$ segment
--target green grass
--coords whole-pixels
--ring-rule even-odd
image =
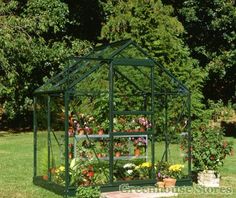
[[[14,198],[40,198],[45,197],[49,198],[53,197],[61,197],[53,193],[33,185],[32,181],[33,169],[33,133],[24,133],[26,134],[10,135],[0,136],[0,193],[0,197],[3,198],[7,197]]]
[[[23,133],[25,134],[9,135],[7,134],[0,136],[0,197],[3,198],[7,197],[14,198],[38,198],[45,197],[49,198],[54,197],[60,197],[60,196],[36,186],[32,184],[33,166],[33,133]],[[229,196],[222,195],[200,195],[204,198],[223,197],[236,197],[236,171],[235,167],[236,161],[236,156],[226,158],[225,165],[221,170],[221,186],[232,187],[234,191],[234,194]],[[180,154],[176,146],[173,145],[173,151],[172,156],[178,158]],[[185,195],[181,194],[179,197],[191,198],[201,196],[197,194],[191,195]],[[161,147],[157,146],[156,153],[159,159],[160,155]],[[236,139],[229,138],[234,141],[234,148],[236,151]]]

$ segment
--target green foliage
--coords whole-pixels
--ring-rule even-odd
[[[185,38],[192,51],[192,55],[199,60],[200,66],[208,71],[208,80],[205,85],[204,90],[204,94],[207,99],[219,100],[221,98],[225,104],[230,99],[235,101],[235,84],[236,74],[235,70],[236,58],[235,42],[236,36],[235,28],[236,12],[235,1],[227,0],[215,0],[209,1],[201,0],[197,1],[193,0],[186,0],[182,1],[172,0],[163,0],[163,2],[173,5],[178,16],[187,32]]]
[[[27,2],[26,4],[21,4],[17,1],[9,1],[8,3],[0,2],[0,30],[0,44],[1,48],[0,53],[0,89],[1,93],[0,100],[0,107],[3,108],[3,112],[7,119],[18,119],[18,124],[23,123],[27,120],[21,120],[19,123],[19,119],[26,118],[30,111],[32,111],[32,93],[37,87],[43,83],[43,79],[47,79],[64,67],[65,58],[73,54],[84,54],[84,48],[88,46],[88,43],[65,36],[63,36],[68,20],[68,8],[66,4],[58,0],[50,1],[36,1],[32,0]]]
[[[130,38],[142,46],[153,57],[170,71],[192,91],[192,110],[194,119],[198,118],[202,121],[210,116],[210,112],[205,111],[203,102],[203,92],[206,99],[217,100],[221,99],[225,105],[230,100],[234,103],[236,98],[235,81],[236,77],[235,66],[236,62],[235,39],[235,1],[226,0],[200,1],[188,0],[181,1],[171,0],[128,0],[124,1],[106,0],[84,2],[52,0],[37,0],[25,1],[14,0],[10,1],[0,1],[0,93],[0,116],[4,122],[8,120],[15,120],[18,125],[31,123],[32,101],[32,92],[49,78],[66,66],[65,58],[74,55],[83,55],[90,49],[90,43],[79,39],[88,38],[94,41],[99,34],[102,27],[100,39],[104,41],[113,41]],[[90,90],[107,89],[107,77],[98,80],[99,72],[91,79],[87,79],[82,86],[98,82],[95,87],[89,85]],[[148,81],[143,80],[139,75],[130,69],[124,72],[131,75],[136,82],[144,88]],[[121,107],[131,108],[142,99],[135,97],[129,100],[123,99]],[[127,86],[124,80],[120,78],[118,88],[130,94],[134,94],[132,86]],[[129,49],[124,53],[128,56],[135,56],[140,58],[140,54]],[[162,87],[163,81],[159,86]]]
[[[100,198],[101,192],[100,193],[100,188],[98,187],[93,187],[89,186],[91,187],[78,187],[76,191],[76,197],[81,198]]]
[[[218,171],[221,166],[223,166],[224,160],[226,156],[231,154],[233,146],[232,147],[232,142],[228,142],[224,140],[224,136],[223,132],[219,129],[215,128],[210,128],[204,125],[201,127],[201,131],[194,132],[193,135],[192,154],[194,169],[198,171],[207,170],[211,170]]]
[[[184,34],[184,29],[180,22],[173,16],[173,8],[170,6],[165,6],[159,1],[137,1],[139,0],[131,1],[116,1],[108,0],[102,3],[106,17],[106,22],[102,29],[101,37],[110,41],[114,41],[124,39],[131,39],[140,44],[143,48],[148,50],[148,53],[169,70],[192,91],[192,96],[193,114],[200,117],[204,106],[201,102],[203,97],[201,91],[202,84],[206,74],[204,70],[200,70],[198,66],[198,62],[190,57],[190,51],[184,44],[183,40],[180,37]]]

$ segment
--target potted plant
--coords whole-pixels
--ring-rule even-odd
[[[146,149],[146,146],[147,142],[146,138],[142,137],[137,137],[139,138],[132,138],[133,142],[134,150],[134,154],[136,157],[140,155],[141,153],[141,149],[144,149],[142,148]]]
[[[78,134],[80,135],[84,135],[85,133],[85,132],[84,128],[78,128]]]
[[[140,126],[140,132],[144,132],[148,129],[151,128],[151,124],[147,118],[145,117],[141,117],[137,119],[137,122]]]
[[[150,162],[144,162],[142,163],[137,166],[136,166],[135,170],[137,170],[139,177],[139,179],[149,179],[151,175],[151,171],[152,165]]]
[[[99,134],[97,135],[103,135],[104,133],[104,129],[102,127],[98,127],[97,133]]]
[[[122,146],[118,146],[114,147],[114,149],[115,157],[120,157],[123,150]]]
[[[223,164],[224,160],[227,155],[231,155],[233,147],[232,142],[228,142],[224,139],[224,135],[223,131],[218,128],[213,128],[205,126],[201,126],[201,130],[193,133],[192,154],[193,166],[194,170],[198,172],[198,183],[203,186],[210,187],[219,187],[219,169]]]
[[[81,186],[85,186],[92,185],[94,182],[94,177],[95,173],[94,168],[93,162],[94,163],[92,160],[86,159],[87,160],[79,159],[80,160],[73,158],[70,164],[70,166],[71,184],[74,185]]]
[[[132,163],[126,163],[126,165],[125,163],[123,167],[124,171],[124,180],[129,181],[127,180],[132,180],[136,175],[137,177],[137,170],[135,169],[136,167],[136,165]]]
[[[55,182],[59,184],[64,184],[65,182],[65,167],[62,165],[60,166],[59,167],[55,169],[55,173],[53,177],[54,177]]]
[[[167,174],[163,180],[164,182],[164,186],[167,187],[171,187],[175,186],[176,182],[177,179],[181,179],[183,175],[183,171],[184,165],[180,164],[174,164],[169,166]]]
[[[157,187],[162,188],[166,187],[165,186],[164,182],[163,180],[168,173],[168,171],[170,164],[169,166],[168,162],[163,162],[161,161],[156,164],[156,168],[155,168],[157,171],[157,184],[156,182]]]

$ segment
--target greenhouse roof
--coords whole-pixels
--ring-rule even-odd
[[[158,70],[158,81],[163,81],[164,76],[170,86],[174,88],[170,89],[167,89],[168,92],[189,93],[189,90],[171,73],[164,67],[155,60],[150,57],[141,47],[131,40],[122,40],[114,43],[103,45],[96,47],[88,54],[84,56],[80,57],[72,57],[69,62],[65,69],[50,79],[44,84],[42,86],[35,90],[34,94],[47,93],[62,93],[66,91],[72,91],[76,85],[82,81],[87,78],[99,69],[104,64],[108,65],[112,64],[114,65],[131,66],[137,70],[140,74],[145,75],[145,70],[142,70],[141,67],[153,67]],[[132,82],[135,86],[135,82],[129,79],[129,76],[126,76],[124,72],[116,70],[126,81]],[[157,92],[164,88],[160,85],[158,87],[158,82],[156,82]],[[107,67],[109,72],[109,65],[108,67]]]

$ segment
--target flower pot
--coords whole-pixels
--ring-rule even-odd
[[[134,150],[134,154],[136,157],[140,156],[141,152],[142,151],[138,148],[135,148]]]
[[[98,135],[103,135],[104,134],[104,130],[103,129],[99,129],[98,131]]]
[[[103,157],[101,153],[98,153],[97,156],[98,158],[102,158]]]
[[[156,183],[156,186],[159,188],[164,188],[165,187],[165,183],[162,181],[160,181]]]
[[[85,132],[83,128],[80,128],[78,131],[79,136],[80,135],[84,135]]]
[[[91,135],[93,132],[92,128],[85,128],[85,131],[87,135]]]
[[[42,176],[43,180],[48,180],[48,175],[44,175]]]
[[[132,180],[132,177],[125,177],[124,179],[125,181],[129,181]]]
[[[71,137],[74,135],[74,132],[72,127],[69,127],[68,132],[68,136]]]
[[[69,159],[72,159],[73,157],[73,153],[71,152],[70,151],[68,155]]]
[[[115,154],[115,157],[120,157],[121,156],[121,152],[119,151],[118,150]]]
[[[139,130],[139,132],[145,132],[145,127],[142,126]]]
[[[198,184],[205,187],[219,187],[220,178],[221,177],[214,172],[216,171],[210,170],[204,170],[206,171],[199,172],[198,175]]]
[[[164,185],[166,188],[170,187],[174,187],[176,183],[176,179],[172,178],[165,178],[164,180],[163,178],[164,184]]]

